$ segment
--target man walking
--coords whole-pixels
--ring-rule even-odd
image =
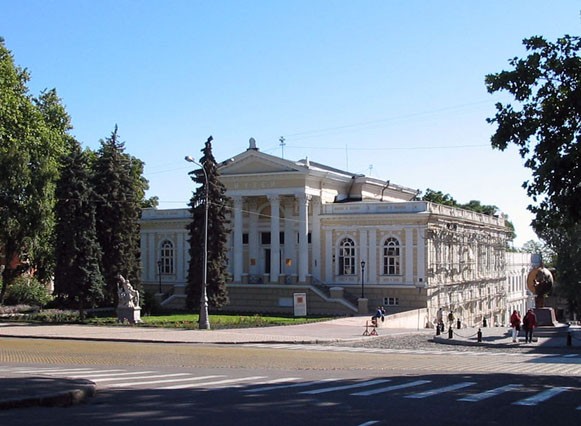
[[[523,319],[523,327],[525,331],[525,343],[532,343],[533,331],[537,325],[536,316],[533,310],[529,309],[527,313]]]

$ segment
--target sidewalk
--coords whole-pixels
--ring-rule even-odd
[[[320,344],[341,341],[372,339],[377,337],[363,335],[368,317],[349,317],[301,325],[221,330],[191,330],[151,328],[136,326],[114,326],[110,327],[75,325],[40,325],[20,323],[0,323],[0,346],[4,338],[26,338],[160,343],[199,344],[287,343],[306,344]],[[3,390],[0,400],[0,409],[25,407],[37,405],[64,406],[80,402],[95,394],[95,385],[90,381],[74,379],[62,379],[40,376],[33,377],[6,376],[0,374],[0,385]],[[447,330],[438,336],[434,329],[401,329],[389,328],[389,320],[377,328],[378,337],[403,335],[413,333],[422,333],[433,337],[435,342],[443,344],[472,345],[502,347],[515,347],[508,329],[503,327],[453,329],[451,340]],[[545,335],[539,331],[537,341],[526,345],[567,348],[567,330]],[[577,326],[573,331],[572,348],[581,348],[581,330]],[[482,331],[482,342],[477,342],[478,330]]]

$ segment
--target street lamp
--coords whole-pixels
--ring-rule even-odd
[[[363,300],[364,296],[364,282],[365,266],[366,262],[365,261],[361,261],[361,297]]]
[[[185,160],[194,164],[200,167],[204,174],[205,182],[205,210],[204,253],[203,276],[203,282],[201,294],[200,306],[199,329],[210,329],[210,325],[208,311],[207,284],[208,247],[208,208],[209,210],[208,198],[209,186],[207,173],[204,167],[190,156],[186,156]]]
[[[158,269],[159,287],[159,292],[161,295],[162,291],[162,280],[161,276],[162,272],[162,261],[160,260],[159,259],[157,263]]]

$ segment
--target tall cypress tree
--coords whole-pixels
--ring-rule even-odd
[[[79,143],[71,138],[70,145],[70,154],[64,158],[61,176],[56,189],[57,202],[56,207],[56,236],[55,253],[56,261],[54,282],[55,286],[55,294],[63,306],[78,308],[82,320],[85,316],[85,308],[95,306],[102,300],[103,294],[104,282],[100,266],[101,252],[96,233],[96,221],[94,195],[92,187],[89,154],[82,151]]]
[[[194,193],[189,203],[192,221],[187,227],[189,232],[190,258],[188,277],[188,284],[186,289],[188,309],[199,310],[203,283],[205,216],[205,209],[206,191],[208,191],[208,222],[207,291],[208,303],[210,307],[220,308],[229,302],[226,285],[227,277],[227,239],[229,231],[227,227],[228,223],[227,214],[229,210],[231,201],[225,194],[226,189],[219,179],[219,174],[216,162],[212,152],[212,139],[211,135],[205,144],[199,164],[203,166],[207,176],[208,183],[201,168],[189,173],[193,181],[200,185]]]
[[[139,223],[141,212],[140,206],[146,186],[146,180],[142,177],[143,163],[125,153],[124,143],[120,142],[116,126],[109,139],[101,140],[101,147],[97,154],[95,165],[94,187],[97,199],[96,211],[97,215],[97,233],[102,252],[102,258],[103,274],[105,278],[105,304],[109,305],[117,303],[117,279],[118,273],[130,280],[134,288],[140,289],[140,277],[139,254],[140,248]]]

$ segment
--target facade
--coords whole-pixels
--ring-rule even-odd
[[[231,277],[228,287],[231,303],[226,309],[230,311],[293,313],[293,295],[305,293],[309,314],[366,314],[379,305],[387,306],[388,313],[418,310],[422,323],[431,324],[439,308],[453,312],[465,325],[475,325],[485,318],[504,323],[507,315],[507,231],[503,217],[494,217],[415,199],[418,191],[362,175],[357,175],[306,160],[292,161],[261,153],[251,138],[248,150],[218,165],[221,178],[232,201],[231,207],[228,267]],[[163,295],[163,305],[177,308],[185,306],[184,290],[187,279],[188,246],[185,226],[191,220],[188,209],[157,210],[144,209],[141,222],[143,275],[141,280],[146,290]]]

